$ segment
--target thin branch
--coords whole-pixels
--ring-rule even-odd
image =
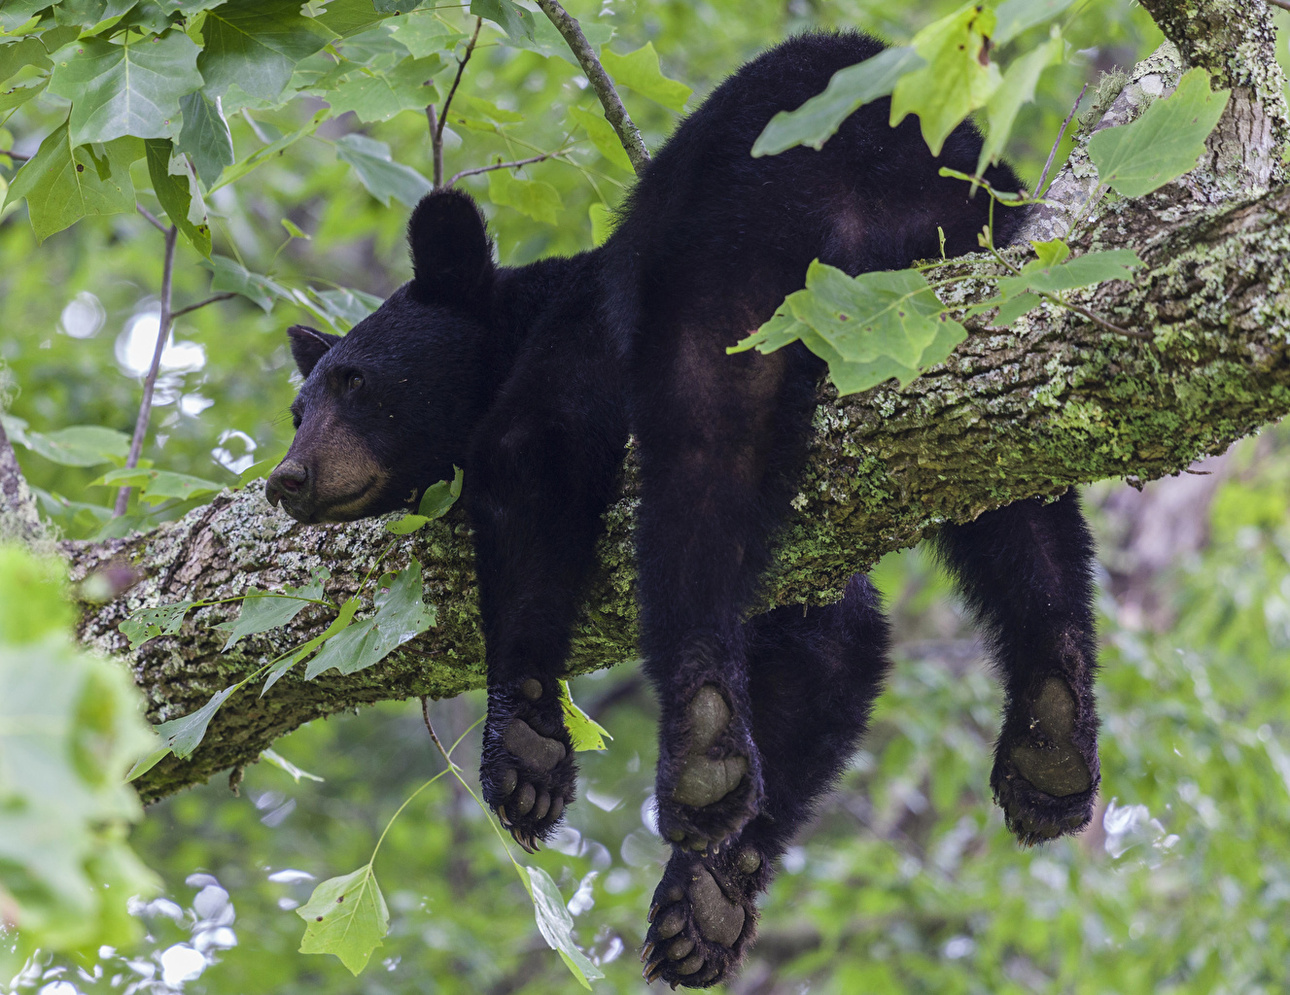
[[[169,229],[153,214],[141,205],[136,205],[139,213],[151,224],[164,234],[169,234]]]
[[[21,162],[29,161],[31,157],[14,152],[11,150],[0,150],[0,156],[4,156],[16,161]]]
[[[1058,149],[1067,129],[1075,115],[1079,105],[1088,89],[1089,83],[1085,82],[1069,113],[1058,132],[1035,188],[1035,199],[1041,198],[1044,185]]]
[[[458,62],[458,68],[442,109],[439,114],[439,120],[434,133],[434,139],[441,151],[442,137],[451,103],[458,88],[466,67],[473,53],[482,27],[482,17],[477,17],[473,34],[462,57]]]
[[[555,0],[536,0],[538,5],[565,39],[602,104],[606,118],[614,128],[637,174],[650,162],[650,156],[639,131],[630,118],[613,84],[579,26],[578,22]]]
[[[128,456],[125,465],[126,469],[137,466],[149,423],[154,391],[162,356],[169,334],[172,320],[171,307],[172,279],[178,228],[172,225],[166,230],[164,264],[158,334],[150,367],[144,383],[143,394]],[[123,486],[118,492],[113,517],[123,516],[128,506],[131,487]],[[140,211],[156,225],[157,220],[140,206]]]
[[[435,108],[433,104],[428,104],[425,109],[432,146],[433,176],[433,186],[436,190],[443,185],[443,154],[442,141],[437,124]]]
[[[461,171],[453,175],[445,185],[451,187],[460,179],[467,176],[475,175],[506,168],[517,168],[522,166],[544,161],[563,154],[562,150],[520,160],[507,162],[500,162],[493,164]]]
[[[234,292],[223,292],[214,295],[207,299],[180,309],[173,312],[171,316],[172,321],[182,316],[217,302],[239,296]]]

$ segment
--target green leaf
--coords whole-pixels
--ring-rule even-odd
[[[101,426],[75,426],[48,433],[24,431],[19,435],[10,434],[12,441],[16,441],[47,459],[61,465],[87,467],[124,459],[128,453],[131,438],[121,432]],[[5,423],[8,431],[10,421],[6,418]]]
[[[535,866],[527,866],[536,921],[539,931],[549,946],[558,952],[571,973],[586,989],[591,990],[591,981],[605,977],[587,958],[577,946],[572,937],[573,922],[560,891],[545,870]]]
[[[234,152],[230,129],[224,117],[219,96],[212,99],[202,92],[186,95],[180,102],[183,118],[183,124],[179,138],[178,149],[190,157],[202,182],[209,188],[217,182],[223,169],[234,162]]]
[[[54,9],[55,20],[62,25],[71,25],[80,28],[92,28],[107,20],[125,14],[138,0],[59,0]]]
[[[185,474],[155,469],[135,467],[110,471],[91,482],[91,486],[139,487],[141,499],[153,504],[172,498],[189,499],[224,490],[224,484]]]
[[[454,479],[450,481],[440,481],[428,487],[422,496],[417,513],[405,515],[400,519],[386,524],[386,529],[394,534],[405,535],[417,530],[430,522],[443,516],[457,500],[461,492],[463,480],[463,470],[454,466]]]
[[[250,173],[264,163],[275,159],[286,149],[300,140],[313,134],[324,120],[328,119],[330,112],[326,108],[317,112],[310,121],[297,130],[284,135],[253,153],[241,162],[225,170],[217,183],[210,188],[212,191],[230,184]],[[256,124],[257,129],[263,127]]]
[[[41,69],[50,68],[52,64],[41,41],[33,37],[27,37],[15,43],[0,47],[0,82],[5,82],[24,68],[31,66]]]
[[[205,93],[211,97],[223,95],[233,83],[250,96],[269,101],[276,101],[290,80],[296,63],[321,49],[328,41],[324,28],[300,14],[298,0],[231,0],[206,14],[202,30],[204,46],[196,64],[205,80]]]
[[[286,291],[279,285],[268,277],[251,272],[231,258],[215,254],[209,259],[213,275],[211,286],[213,292],[231,292],[239,294],[259,306],[266,313],[272,310],[274,298],[285,295]]]
[[[289,655],[278,661],[269,670],[260,693],[260,698],[293,666],[305,658],[330,638],[345,630],[351,623],[360,603],[357,597],[352,596],[342,605],[337,617],[324,632],[306,642]]]
[[[1037,293],[1056,293],[1118,279],[1125,280],[1131,279],[1131,270],[1144,264],[1133,251],[1121,249],[1098,252],[1092,252],[1055,264],[1045,265],[1042,259],[1026,263],[1019,276],[1001,278],[998,283],[999,291],[1004,297],[1013,297],[1027,290]]]
[[[522,40],[530,43],[534,41],[534,13],[508,0],[471,0],[470,13],[475,16],[482,17],[499,25],[512,40],[518,41]]]
[[[1041,265],[1046,267],[1060,264],[1070,257],[1070,250],[1068,245],[1060,239],[1054,239],[1050,241],[1031,241],[1031,245],[1035,250]]]
[[[86,216],[115,214],[135,210],[135,194],[129,173],[129,165],[143,155],[142,143],[134,137],[121,138],[105,144],[75,147],[70,141],[68,127],[66,122],[46,137],[35,156],[22,166],[10,185],[5,205],[25,197],[32,226],[39,242]]]
[[[384,121],[404,110],[422,110],[438,98],[431,79],[443,65],[437,54],[421,59],[406,59],[390,70],[384,72],[368,69],[345,80],[325,94],[335,116],[351,110],[363,122]]]
[[[231,694],[244,685],[244,681],[228,687],[217,693],[203,706],[195,712],[180,718],[161,723],[155,727],[155,732],[160,739],[164,748],[168,748],[179,760],[188,757],[196,748],[204,737],[211,719],[217,710]]]
[[[621,56],[609,50],[601,51],[601,63],[617,84],[628,87],[638,94],[676,111],[682,111],[688,98],[693,91],[682,83],[665,77],[661,70],[658,56],[651,41],[646,46]]]
[[[404,14],[411,12],[428,0],[372,0],[375,10],[384,14],[391,14],[395,13]]]
[[[1062,61],[1066,49],[1058,26],[1053,26],[1049,40],[1013,62],[1004,75],[1002,83],[986,103],[988,130],[977,162],[977,174],[983,173],[987,165],[998,161],[1003,152],[1021,106],[1034,100],[1035,87],[1043,70]]]
[[[797,145],[805,145],[818,150],[837,130],[846,118],[862,105],[888,95],[902,76],[926,64],[911,46],[888,49],[869,59],[841,70],[834,74],[825,90],[792,111],[779,111],[770,121],[754,143],[751,154],[755,157],[778,154]]]
[[[6,0],[0,6],[0,29],[7,31],[12,31],[22,26],[34,16],[52,5],[52,0]]]
[[[1033,293],[1025,292],[1009,299],[1001,305],[991,324],[998,327],[1009,327],[1020,317],[1042,303],[1042,299]]]
[[[1123,197],[1139,197],[1156,189],[1192,170],[1205,149],[1205,142],[1227,106],[1230,90],[1211,92],[1208,72],[1197,66],[1182,76],[1174,93],[1151,104],[1140,118],[1130,124],[1098,131],[1088,142],[1088,152],[1098,169],[1101,182],[1109,184]]]
[[[559,212],[563,207],[559,193],[552,185],[542,181],[528,180],[515,177],[510,169],[498,169],[489,173],[489,198],[494,204],[511,207],[540,222],[553,226],[559,224]]]
[[[407,166],[394,162],[387,144],[359,134],[348,134],[335,142],[338,157],[352,167],[369,193],[387,207],[392,197],[408,207],[414,207],[420,199],[433,188],[422,174]]]
[[[298,784],[302,778],[322,783],[326,780],[322,777],[318,776],[304,770],[271,749],[266,749],[259,755],[263,759],[287,773]]]
[[[602,752],[607,749],[605,739],[613,739],[606,729],[592,719],[572,700],[568,681],[561,680],[560,684],[561,690],[561,703],[566,727],[569,731],[574,751],[595,751]]]
[[[208,258],[211,253],[211,232],[206,217],[204,201],[183,156],[175,156],[171,139],[150,139],[145,142],[145,155],[155,194],[170,221],[178,227],[190,244]]]
[[[128,945],[141,937],[137,922],[123,912],[130,895],[155,893],[159,883],[124,844],[130,825],[143,817],[136,793],[121,782],[121,774],[152,739],[141,717],[144,702],[125,669],[104,658],[81,652],[70,639],[71,607],[66,601],[63,569],[17,546],[0,546],[0,650],[0,873],[0,891],[5,897],[7,923],[21,925],[21,934],[9,928],[3,952],[25,958],[37,947],[70,953],[93,951],[102,943]],[[6,607],[19,605],[31,619],[41,619],[40,630],[5,624]],[[25,581],[21,594],[14,598],[10,588]]]
[[[7,114],[24,104],[45,90],[48,84],[48,79],[41,79],[29,84],[13,87],[0,93],[0,114]]]
[[[370,863],[355,872],[323,881],[315,889],[308,902],[295,911],[307,924],[299,951],[308,954],[334,954],[356,976],[364,969],[373,951],[380,946],[389,929],[389,914],[388,909]]]
[[[1055,18],[1073,4],[1075,0],[1004,0],[995,10],[996,24],[992,39],[995,46],[1003,46],[1027,29]]]
[[[596,149],[610,162],[629,173],[634,172],[634,168],[613,127],[603,114],[572,106],[568,110],[568,117],[586,131]]]
[[[375,599],[377,610],[375,617],[355,623],[329,639],[318,654],[307,665],[305,678],[311,679],[333,666],[343,674],[350,674],[375,664],[399,646],[420,634],[436,623],[436,608],[423,604],[422,573],[419,561],[412,557],[408,567],[396,574],[388,587],[382,587]]]
[[[386,19],[393,11],[386,8],[385,4],[378,0],[374,6],[372,0],[328,0],[325,11],[317,15],[313,20],[335,34],[339,39],[358,34]],[[404,6],[410,4],[414,6],[420,0],[404,0]]]
[[[142,138],[172,137],[179,132],[180,98],[202,87],[202,77],[197,70],[198,47],[181,31],[170,31],[163,35],[131,42],[129,32],[121,45],[99,38],[87,38],[67,44],[52,55],[54,66],[49,87],[50,93],[71,100],[70,131],[73,145],[109,141],[129,135]]]
[[[217,630],[229,632],[228,639],[221,652],[226,652],[242,638],[248,635],[258,634],[287,624],[312,603],[322,600],[323,590],[320,582],[297,588],[289,587],[280,592],[263,592],[253,587],[247,593],[242,603],[238,619],[216,625]]]
[[[118,628],[129,640],[131,652],[136,650],[151,638],[163,635],[173,635],[180,630],[186,614],[197,602],[186,600],[177,603],[167,604],[135,611],[119,624]]]
[[[426,11],[398,19],[391,29],[392,36],[407,48],[414,57],[421,58],[452,50],[466,35],[433,11]]]
[[[914,36],[910,44],[927,65],[901,76],[893,89],[890,123],[894,127],[910,113],[919,115],[922,134],[933,155],[939,155],[945,138],[972,111],[984,106],[1000,85],[1002,77],[997,66],[989,60],[985,50],[986,38],[994,28],[994,12],[972,1],[954,13],[926,26]]]

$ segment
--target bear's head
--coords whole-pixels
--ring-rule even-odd
[[[408,230],[414,276],[343,338],[299,325],[288,330],[292,354],[305,381],[291,408],[296,434],[286,457],[268,478],[265,496],[301,522],[346,521],[416,505],[423,490],[438,480],[452,478],[454,464],[463,466],[470,436],[492,393],[489,371],[490,317],[495,268],[483,218],[472,199],[453,190],[428,194],[413,211]]]

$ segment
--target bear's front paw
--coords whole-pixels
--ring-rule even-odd
[[[996,752],[991,784],[996,802],[1003,810],[1008,828],[1027,846],[1081,830],[1090,821],[1100,776],[1095,737],[1096,721],[1090,701],[1082,710],[1066,681],[1057,676],[1048,676],[1037,689],[1008,716]]]
[[[564,724],[557,681],[544,682],[534,677],[509,685],[490,689],[480,775],[484,798],[521,847],[530,852],[537,850],[537,841],[546,839],[561,819],[565,806],[574,800],[576,775],[572,743]]]
[[[720,854],[703,858],[675,849],[655,894],[641,958],[645,965],[643,976],[648,983],[660,978],[674,987],[704,988],[721,982],[736,968],[755,934],[756,913],[754,899],[759,890],[763,890],[769,875],[762,856],[754,846],[736,844]]]
[[[687,705],[682,722],[665,725],[661,742],[657,792],[659,832],[666,840],[682,848],[704,852],[710,844],[717,846],[741,830],[757,812],[761,793],[759,756],[744,723],[737,721],[723,693],[713,684],[702,685]],[[684,744],[684,752],[677,752],[676,747]]]

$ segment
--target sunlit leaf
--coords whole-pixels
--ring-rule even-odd
[[[389,912],[370,863],[352,873],[323,881],[315,889],[308,902],[295,911],[307,923],[300,947],[300,953],[317,954],[334,954],[356,976],[367,964],[373,951],[380,946],[389,929]]]
[[[1115,279],[1130,280],[1132,270],[1144,264],[1132,250],[1121,249],[1086,253],[1059,263],[1045,264],[1042,259],[1031,261],[1023,267],[1020,275],[1001,278],[998,284],[1000,293],[1008,298],[1028,290],[1037,293],[1052,293],[1089,286]]]
[[[42,433],[26,430],[16,436],[10,431],[11,441],[18,442],[47,459],[62,465],[85,467],[93,466],[116,460],[124,460],[129,451],[130,439],[126,434],[103,426],[75,426],[46,433]],[[6,430],[11,425],[6,418]]]
[[[634,168],[613,127],[602,113],[572,106],[568,110],[568,117],[586,131],[596,149],[610,162],[627,172],[633,172]]]
[[[196,67],[198,48],[186,34],[176,30],[144,40],[133,40],[127,32],[119,45],[102,38],[84,38],[63,47],[52,55],[54,66],[49,87],[51,93],[71,100],[70,139],[74,145],[109,141],[129,135],[144,138],[172,137],[179,132],[180,98],[202,87],[203,81]]]
[[[643,47],[622,56],[609,50],[601,51],[601,62],[616,84],[628,87],[638,94],[676,111],[683,111],[687,98],[694,92],[688,86],[664,76],[661,70],[659,59],[652,42],[647,42]]]
[[[129,165],[143,155],[142,142],[132,137],[121,138],[105,144],[73,146],[66,122],[47,136],[34,157],[24,164],[10,184],[5,204],[26,198],[30,220],[39,242],[88,215],[109,215],[135,210],[135,193],[129,173]]]
[[[587,715],[572,699],[568,681],[561,681],[561,702],[565,724],[569,732],[574,751],[603,751],[607,749],[605,739],[613,739],[606,729]]]
[[[1230,90],[1211,91],[1208,73],[1202,67],[1195,67],[1182,76],[1174,93],[1151,104],[1135,122],[1099,131],[1089,140],[1088,153],[1097,166],[1100,179],[1125,197],[1139,197],[1156,189],[1192,170],[1205,149],[1205,142],[1227,106]]]
[[[893,88],[890,123],[893,127],[911,113],[918,114],[923,137],[933,155],[939,155],[945,138],[972,111],[984,106],[1000,85],[1002,78],[998,67],[983,54],[987,36],[993,31],[995,20],[993,11],[977,3],[968,3],[956,12],[926,26],[913,37],[911,46],[927,65],[901,76]]]
[[[489,173],[489,198],[494,204],[511,207],[540,222],[554,226],[559,223],[559,212],[564,208],[559,194],[554,186],[543,181],[525,179],[514,176],[510,169],[498,169]]]
[[[141,500],[154,503],[173,498],[187,499],[220,492],[226,485],[190,475],[155,469],[135,467],[110,471],[93,481],[91,485],[119,487],[127,486],[140,488]]]
[[[845,119],[862,105],[889,94],[902,76],[924,65],[924,59],[909,46],[887,49],[871,58],[841,70],[834,74],[825,90],[792,111],[780,111],[771,119],[752,147],[753,157],[777,154],[798,145],[819,149],[837,130]]]
[[[588,991],[592,987],[590,982],[604,977],[603,973],[593,965],[577,946],[572,937],[573,922],[560,891],[545,870],[529,865],[526,869],[529,875],[536,921],[539,931],[549,946],[558,952],[571,973]]]

